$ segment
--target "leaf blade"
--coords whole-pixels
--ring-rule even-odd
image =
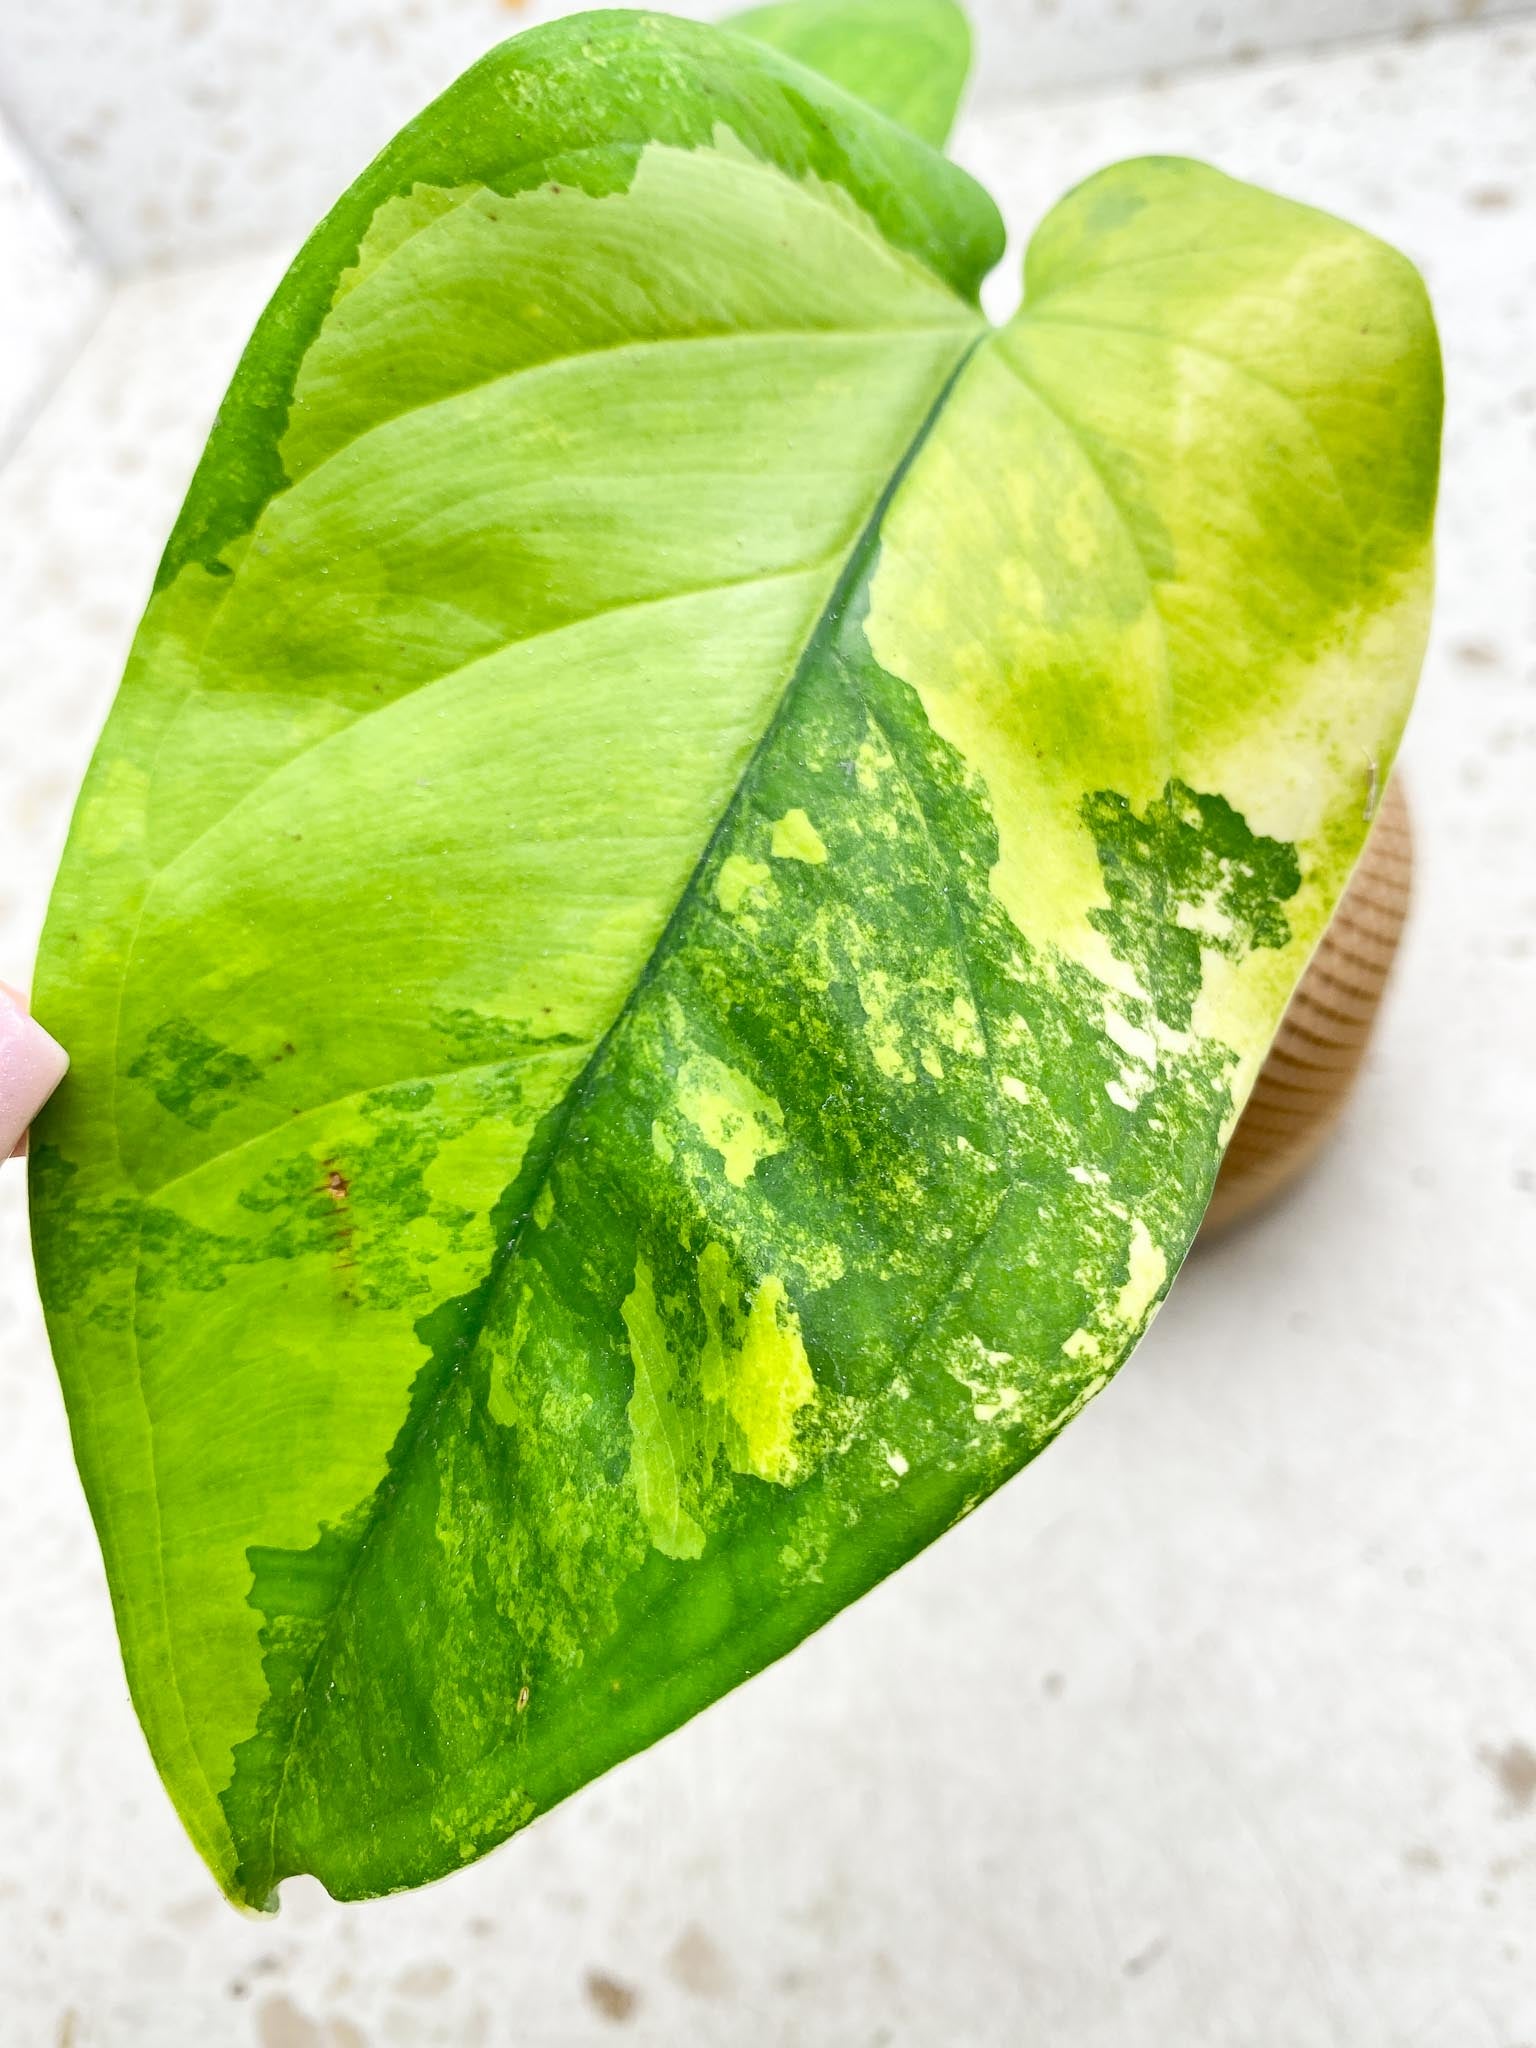
[[[332,1433],[325,1519],[338,1519],[377,1483],[421,1349],[406,1311],[431,1261],[446,1292],[469,1281],[517,1148],[566,1085],[607,1014],[593,962],[643,956],[783,678],[893,462],[977,320],[933,271],[871,225],[990,215],[959,175],[923,157],[920,202],[886,189],[890,155],[916,151],[873,120],[846,124],[821,178],[822,115],[781,88],[774,61],[704,32],[623,18],[553,34],[486,71],[393,149],[309,246],[258,332],[200,470],[78,823],[39,977],[92,1075],[44,1139],[35,1195],[61,1369],[81,1357],[76,1442],[113,1560],[139,1556],[136,1529],[117,1537],[106,1506],[121,1483],[122,1444],[92,1443],[90,1411],[107,1386],[156,1412],[139,1497],[179,1502],[187,1528],[244,1512],[254,1533],[289,1543],[317,1524],[301,1484],[278,1481],[307,1413]],[[169,1559],[112,1568],[136,1696],[201,1847],[228,1873],[227,1756],[265,1696],[242,1535],[218,1554],[172,1532]],[[560,535],[549,493],[601,494],[604,456],[582,417],[582,380],[600,372],[608,405],[621,360],[641,382],[628,404],[638,434],[668,401],[654,374],[668,348],[722,365],[675,417],[647,507],[637,449],[626,544],[611,519],[595,585],[550,608],[550,578],[577,579],[592,545],[524,560],[518,620],[489,618],[462,584],[461,461],[486,439],[485,390],[512,403],[522,425],[497,445],[511,533]],[[602,945],[570,940],[565,975],[549,971],[550,917],[519,968],[496,887],[509,794],[485,780],[500,751],[491,664],[513,667],[526,739],[569,764],[523,805],[596,817],[615,792],[605,753],[656,792],[642,851],[615,841],[607,892],[591,834],[584,868]],[[426,209],[402,234],[397,186],[418,209],[445,134],[475,139],[497,82],[525,101],[531,76],[566,96],[542,126],[547,152],[563,117],[589,148],[596,133],[587,49],[595,31],[615,61],[667,79],[657,127],[705,143],[632,150],[634,89],[612,93],[626,159],[621,192],[549,184]],[[450,299],[479,280],[551,292],[583,248],[609,302],[581,309],[601,350],[560,371],[565,466],[540,461],[552,429],[549,350],[478,393],[486,334],[521,336],[495,309],[446,352],[440,331],[425,339],[439,389],[398,391],[368,347],[401,366],[426,272]],[[321,403],[348,374],[369,402],[334,449],[304,443],[317,255],[327,253],[345,332],[319,349]],[[228,1417],[262,1412],[263,1341],[331,1351],[333,1371],[294,1376],[287,1450],[241,1442]],[[781,426],[794,418],[809,448],[871,448],[823,489],[813,463],[788,476],[779,444],[729,451],[731,417],[771,390]],[[354,527],[330,481],[383,438],[394,446],[383,498],[416,494],[394,523],[404,555]],[[402,919],[423,933],[428,1000],[387,1020],[376,977]],[[432,623],[412,638],[398,609],[364,649],[345,647],[369,576],[410,587]],[[410,771],[445,717],[463,737],[434,795]],[[258,429],[297,475],[252,512]],[[458,831],[458,897],[438,859],[454,817],[481,820],[481,880]],[[648,672],[667,670],[670,718],[623,737],[624,706],[645,713]],[[457,921],[468,916],[502,932],[466,979]],[[443,439],[399,443],[472,407],[442,492]],[[658,345],[624,358],[611,352],[615,305]],[[573,663],[609,715],[608,738],[562,685]],[[654,538],[669,527],[693,597],[674,598]],[[270,1316],[270,1245],[288,1264],[289,1321]],[[177,1668],[190,1666],[201,1702],[196,1730],[181,1730]],[[838,287],[785,263],[785,239],[818,252]],[[756,677],[757,707],[719,702],[718,676]],[[219,1388],[200,1386],[194,1351],[210,1341],[225,1351]],[[368,860],[394,866],[396,901],[374,902]],[[506,108],[485,138],[491,177],[503,176]],[[147,1246],[156,1299],[141,1300],[133,1244]],[[417,696],[426,667],[481,664]],[[766,154],[716,136],[735,113]],[[432,1169],[460,1180],[452,1201],[428,1199]],[[699,545],[723,550],[710,574],[688,561]],[[238,1046],[242,1000],[264,1021]],[[178,1614],[175,1658],[154,1607]],[[536,833],[519,887],[540,883]],[[773,531],[742,525],[754,493]],[[82,1156],[100,1168],[89,1189],[68,1168]],[[394,298],[376,299],[392,263],[404,271]],[[458,233],[469,223],[483,244],[466,262]],[[145,1374],[135,1356],[146,1333],[159,1363]],[[506,492],[518,444],[527,483]],[[710,95],[690,116],[690,74]],[[274,893],[271,847],[288,863]],[[434,1088],[425,1124],[412,1096]]]
[[[282,448],[286,482],[213,573],[189,551],[155,602],[56,897],[40,994],[75,1039],[83,1081],[42,1129],[35,1194],[43,1285],[140,1709],[172,1791],[223,1883],[251,1903],[301,1867],[355,1897],[448,1870],[799,1640],[1038,1451],[1127,1354],[1183,1256],[1251,1064],[1361,833],[1341,782],[1319,835],[1257,831],[1180,736],[1186,631],[1147,535],[1198,558],[1215,593],[1232,578],[1135,448],[1100,374],[1123,341],[1095,303],[1092,348],[1052,352],[1099,265],[1119,315],[1139,244],[1097,262],[1126,223],[1206,220],[1171,306],[1199,307],[1252,200],[1194,182],[1150,199],[1130,166],[1072,255],[1072,202],[1042,230],[1046,282],[1013,330],[980,346],[966,305],[805,165],[719,145],[644,154],[623,195],[375,185],[377,228],[341,238],[332,317],[280,371],[298,402],[276,427],[248,379],[204,467],[248,511],[247,410]],[[1393,560],[1321,582],[1306,654],[1355,606],[1387,621],[1365,701],[1387,747],[1411,686],[1426,498],[1420,473]],[[556,367],[496,295],[559,270],[603,208],[654,201],[637,295],[633,235],[592,226],[591,366]],[[705,247],[711,178],[725,247],[762,226],[757,264],[717,263],[679,314],[691,388],[656,393],[651,327],[683,248]],[[721,346],[722,292],[745,321],[798,305],[801,331]],[[772,268],[788,208],[837,282]],[[419,326],[435,287],[459,312],[452,364]],[[1407,424],[1376,415],[1366,442],[1426,450],[1423,395]],[[1218,390],[1240,457],[1274,419]],[[1153,386],[1152,436],[1213,394]],[[527,225],[533,267],[509,263],[499,206]],[[1342,418],[1359,350],[1319,383]],[[282,358],[308,286],[263,330]],[[607,468],[585,421],[601,405],[621,453]],[[486,377],[486,337],[510,328],[515,364]],[[1312,742],[1281,728],[1286,773],[1316,765]],[[941,175],[914,145],[905,175],[922,191]]]
[[[971,38],[967,19],[953,0],[778,0],[731,16],[726,25],[787,54],[876,107],[939,149],[949,139],[971,66]]]

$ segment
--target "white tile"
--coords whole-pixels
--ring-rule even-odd
[[[573,0],[238,0],[10,0],[0,11],[0,83],[51,174],[118,268],[222,257],[234,246],[298,238],[404,121],[486,49],[524,26],[577,10]],[[978,97],[993,101],[1290,49],[1301,43],[1422,28],[1430,22],[1522,11],[1532,0],[1213,0],[1203,5],[1164,0],[973,0],[979,40]],[[711,18],[730,11],[723,0],[679,0],[672,11]]]
[[[1405,48],[1221,76],[971,123],[965,145],[1024,227],[1075,177],[1131,149],[1186,149],[1377,226],[1421,261],[1440,311],[1450,388],[1437,631],[1406,761],[1422,848],[1420,901],[1365,1086],[1324,1166],[1289,1205],[1193,1263],[1139,1359],[1037,1468],[791,1658],[474,1869],[424,1893],[345,1911],[299,1883],[275,1923],[242,1921],[218,1903],[153,1776],[124,1694],[100,1572],[26,1275],[17,1174],[0,1175],[0,1999],[14,2039],[116,2048],[619,2042],[741,2048],[992,2048],[1515,2048],[1536,2038],[1536,1809],[1501,1763],[1536,1745],[1536,1410],[1536,1090],[1529,1048],[1536,1005],[1536,237],[1536,34],[1487,30]],[[77,773],[218,389],[273,273],[256,262],[126,292],[0,481],[0,831],[0,974],[20,978]],[[593,2005],[594,1971],[637,1992],[623,2025]]]
[[[103,302],[104,278],[81,233],[23,147],[0,118],[0,344],[0,458],[19,435],[42,397],[59,377]]]
[[[1140,81],[1148,75],[1167,76],[1187,68],[1257,61],[1308,47],[1320,48],[1377,37],[1417,37],[1439,25],[1517,15],[1530,11],[1530,0],[1347,0],[1153,0],[965,0],[976,26],[983,62],[979,79],[980,98],[996,102],[1019,97]]]

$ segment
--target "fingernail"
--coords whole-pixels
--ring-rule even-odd
[[[68,1057],[54,1039],[28,1015],[23,999],[6,985],[0,983],[0,1161],[11,1154],[34,1117],[59,1084],[68,1068]]]

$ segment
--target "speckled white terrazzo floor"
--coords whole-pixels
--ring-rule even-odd
[[[588,5],[590,0],[260,0],[4,0],[0,7],[0,97],[68,200],[90,220],[108,259],[119,268],[221,256],[230,248],[303,232],[351,175],[409,117],[495,40]],[[993,103],[1022,88],[1038,95],[1200,64],[1271,57],[1307,45],[1522,12],[1530,0],[966,0],[985,59],[977,78],[977,100]],[[743,0],[671,0],[670,12],[716,19]]]
[[[1106,158],[1148,148],[1188,150],[1361,219],[1404,245],[1427,270],[1444,328],[1450,391],[1439,623],[1406,761],[1422,840],[1422,895],[1377,1053],[1342,1140],[1300,1199],[1193,1264],[1136,1363],[1035,1470],[798,1654],[472,1871],[418,1896],[343,1910],[300,1881],[275,1922],[242,1922],[218,1902],[155,1781],[122,1687],[104,1589],[26,1274],[19,1173],[0,1175],[0,2043],[5,2048],[358,2048],[361,2044],[598,2043],[1055,2048],[1532,2048],[1536,2033],[1536,452],[1536,25],[1505,26],[973,121],[963,151],[1025,226],[1065,184]],[[109,696],[154,557],[237,347],[281,256],[127,288],[0,480],[0,972],[25,971],[72,789]]]
[[[4,460],[58,374],[68,362],[103,307],[107,281],[79,226],[0,114],[0,463]]]

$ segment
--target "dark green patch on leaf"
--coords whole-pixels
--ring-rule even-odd
[[[261,1068],[249,1057],[221,1045],[184,1017],[170,1017],[155,1027],[146,1038],[143,1051],[126,1069],[128,1076],[145,1084],[163,1108],[196,1130],[209,1130],[217,1117],[229,1108],[229,1093],[251,1087],[261,1080]]]
[[[1301,875],[1294,846],[1254,835],[1224,797],[1198,793],[1176,780],[1141,818],[1115,792],[1101,792],[1084,802],[1083,819],[1092,831],[1104,873],[1110,907],[1089,912],[1093,924],[1156,995],[1159,1019],[1177,1030],[1188,1030],[1201,984],[1203,950],[1238,961],[1254,950],[1284,948],[1292,934],[1282,906],[1300,889]]]

